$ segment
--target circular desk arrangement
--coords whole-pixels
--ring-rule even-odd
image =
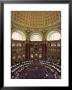
[[[14,79],[61,79],[61,70],[60,66],[52,63],[52,64],[48,62],[41,62],[38,64],[33,63],[29,61],[30,62],[24,62],[16,65],[16,66],[11,68],[11,78]]]

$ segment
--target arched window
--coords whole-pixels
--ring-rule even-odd
[[[30,41],[42,41],[42,36],[38,33],[33,33],[30,38]]]
[[[47,37],[47,41],[58,40],[62,39],[61,38],[60,33],[57,31],[52,31],[48,33]]]
[[[26,39],[26,37],[24,33],[20,31],[16,31],[12,33],[12,39],[15,40],[25,41]]]

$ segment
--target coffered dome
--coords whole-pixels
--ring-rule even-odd
[[[61,20],[60,15],[60,11],[12,11],[12,15],[11,13],[12,17],[12,20],[11,18],[12,22],[12,25],[16,26],[17,28],[17,26],[25,28],[47,28],[53,26],[51,27],[55,26],[56,27],[60,25]]]

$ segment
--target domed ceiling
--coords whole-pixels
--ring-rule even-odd
[[[38,28],[43,30],[44,28],[44,30],[47,29],[47,30],[51,27],[57,28],[60,29],[61,23],[60,25],[61,21],[61,15],[60,11],[12,11],[11,14],[12,18],[11,16],[11,20],[12,24],[11,22],[12,26],[12,30],[15,26],[15,28],[24,28],[25,30],[28,29],[26,30],[30,29],[28,30],[32,29],[30,30],[34,29],[33,30]]]

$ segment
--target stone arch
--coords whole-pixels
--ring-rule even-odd
[[[33,32],[30,36],[30,41],[42,41],[42,35],[40,33],[36,32],[34,34]]]
[[[26,40],[26,36],[25,33],[19,30],[15,30],[17,31],[12,32],[12,39],[15,40],[25,41]]]
[[[48,32],[46,36],[48,42],[49,41],[56,40],[60,40],[61,39],[61,35],[60,35],[59,31],[55,30],[51,30],[53,31]]]

